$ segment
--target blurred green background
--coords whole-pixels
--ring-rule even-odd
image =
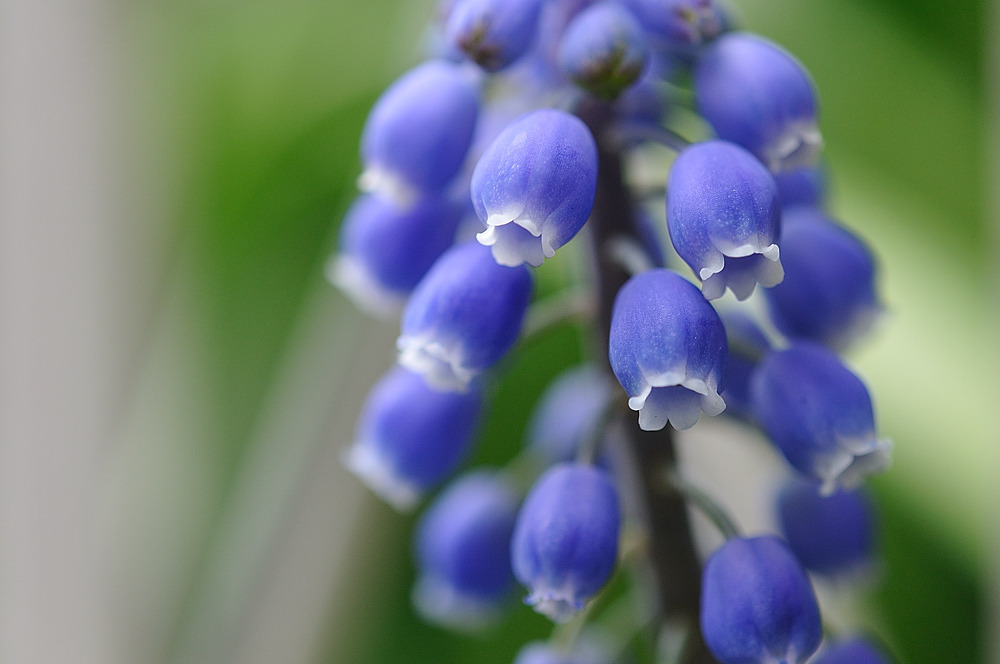
[[[430,3],[381,0],[119,0],[100,14],[111,27],[121,126],[116,127],[129,224],[122,242],[132,321],[112,450],[101,478],[110,533],[106,544],[116,649],[127,662],[353,662],[509,662],[524,639],[545,637],[550,627],[524,608],[486,637],[456,637],[416,621],[409,606],[411,519],[398,516],[366,495],[340,468],[338,453],[350,440],[354,414],[372,381],[392,363],[393,325],[367,320],[322,279],[322,265],[335,246],[337,222],[355,194],[358,136],[368,108],[386,84],[416,61]],[[986,0],[739,0],[744,25],[784,44],[811,70],[820,92],[835,214],[866,237],[880,256],[888,319],[852,358],[872,388],[882,431],[896,443],[895,466],[875,482],[882,513],[884,570],[862,613],[905,663],[1000,662],[997,640],[1000,545],[1000,451],[995,199],[997,51]],[[530,405],[547,380],[580,354],[577,331],[559,326],[518,351],[496,396],[476,461],[499,462],[516,452]]]

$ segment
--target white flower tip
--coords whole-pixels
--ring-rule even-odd
[[[817,473],[822,483],[820,490],[821,495],[831,495],[839,487],[850,490],[858,487],[867,476],[884,471],[890,466],[892,457],[892,443],[889,439],[879,438],[873,435],[869,437],[846,439],[839,441],[837,451],[830,457],[817,465]]]
[[[428,621],[446,627],[468,633],[480,631],[496,623],[501,614],[499,607],[495,604],[461,592],[445,581],[433,576],[423,575],[413,589],[412,600],[417,611]]]
[[[764,250],[770,254],[761,253],[739,258],[728,260],[724,269],[703,280],[702,293],[707,300],[714,300],[722,296],[727,288],[732,291],[737,300],[744,301],[752,295],[757,285],[769,288],[781,283],[784,277],[784,271],[778,256],[778,247],[772,244]]]
[[[500,225],[490,224],[486,230],[476,235],[477,240],[483,245],[492,248],[492,255],[499,265],[515,267],[526,263],[534,267],[540,266],[546,260],[554,255],[555,249],[544,235],[537,233],[538,227],[526,220],[518,220],[512,223],[504,223]],[[532,228],[526,228],[522,223],[529,223]]]
[[[343,453],[342,460],[346,468],[374,493],[400,512],[411,511],[423,494],[418,487],[399,476],[385,458],[373,446],[359,440]]]
[[[392,201],[399,208],[405,210],[413,206],[419,197],[419,192],[408,182],[394,173],[383,169],[377,166],[370,166],[363,171],[357,180],[357,187],[362,193],[375,194]]]
[[[554,622],[562,624],[567,622],[584,608],[585,603],[574,599],[567,593],[550,590],[546,591],[536,591],[527,596],[523,602],[532,607],[535,611],[550,618]]]
[[[333,257],[325,264],[324,273],[327,280],[350,298],[358,308],[376,317],[386,319],[399,315],[408,295],[387,289],[377,281],[364,263],[349,255],[342,254]]]
[[[823,146],[822,136],[813,118],[791,125],[765,152],[763,160],[771,171],[777,173],[811,165],[815,163],[817,157]]]
[[[464,351],[459,347],[449,347],[428,337],[417,337],[402,335],[397,339],[398,359],[399,364],[413,372],[421,375],[429,387],[445,392],[465,392],[478,372],[464,366]]]

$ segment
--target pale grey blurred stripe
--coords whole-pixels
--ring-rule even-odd
[[[340,453],[350,443],[356,416],[371,384],[396,360],[393,341],[399,326],[365,319],[332,288],[325,284],[311,293],[288,347],[240,467],[234,491],[227,499],[219,527],[211,536],[208,561],[195,601],[181,627],[174,663],[230,662],[244,664],[279,662],[287,664],[310,661],[324,626],[325,610],[337,580],[335,576],[352,543],[347,540],[364,488],[342,468]]]
[[[124,222],[119,196],[121,170],[116,148],[118,81],[113,69],[117,39],[108,5],[92,0],[0,0],[0,662],[22,664],[62,662],[113,664],[121,660],[108,581],[107,524],[102,512],[102,493],[124,373],[131,319],[120,293],[122,251],[119,242]]]

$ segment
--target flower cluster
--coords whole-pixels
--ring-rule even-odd
[[[570,313],[592,320],[602,353],[554,380],[532,417],[524,452],[505,469],[476,469],[454,480],[431,503],[418,528],[416,607],[429,621],[472,630],[502,615],[515,580],[528,589],[524,601],[558,623],[573,619],[603,590],[618,566],[634,566],[645,552],[659,577],[700,574],[685,510],[689,503],[715,516],[728,540],[707,557],[700,582],[673,584],[697,595],[662,598],[659,618],[701,620],[698,638],[722,664],[807,661],[822,644],[822,618],[809,574],[825,577],[866,569],[874,553],[874,520],[862,482],[888,465],[890,444],[877,434],[870,392],[840,356],[879,316],[875,260],[865,243],[825,212],[826,172],[819,163],[818,101],[811,76],[791,54],[761,36],[739,31],[727,9],[713,0],[453,0],[442,2],[430,41],[431,58],[390,85],[372,109],[361,138],[361,195],[343,222],[340,249],[329,265],[329,278],[369,312],[400,317],[398,364],[373,388],[344,461],[373,490],[399,509],[410,509],[457,472],[472,444],[489,386],[522,336],[533,297],[535,274],[558,252],[589,255],[589,297]],[[795,478],[776,495],[780,533],[740,536],[710,496],[678,478],[671,433],[723,413],[761,431],[785,457]],[[654,144],[673,150],[658,193],[636,185],[627,157]],[[530,644],[517,662],[611,661],[617,655],[576,645]],[[857,639],[825,647],[817,661],[882,661],[882,655],[844,655],[870,647]],[[704,135],[683,138],[671,121],[682,105],[704,118]],[[622,547],[624,526],[640,530],[675,529],[665,537],[649,536],[647,547]],[[662,541],[683,554],[662,556]]]

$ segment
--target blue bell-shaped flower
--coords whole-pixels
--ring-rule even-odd
[[[561,374],[546,388],[534,410],[528,429],[528,447],[548,464],[573,460],[594,433],[611,397],[611,386],[605,372],[593,365],[587,364],[568,369]]]
[[[771,171],[778,172],[814,163],[823,141],[817,126],[818,103],[811,78],[801,64],[782,48],[760,36],[741,32],[731,32],[720,37],[699,54],[694,73],[694,86],[698,111],[711,124],[719,138],[737,143],[754,153]]]
[[[599,468],[577,464],[558,464],[541,476],[529,493],[517,517],[511,551],[512,564],[515,577],[531,591],[524,602],[558,622],[564,622],[574,615],[609,579],[617,558],[620,517],[617,493],[607,473]]]
[[[510,545],[518,504],[516,492],[499,474],[480,471],[465,475],[452,483],[435,500],[422,517],[416,533],[416,544],[419,576],[413,595],[415,606],[425,618],[445,626],[472,630],[488,626],[498,617],[513,587],[514,580],[510,565]]]
[[[707,646],[722,664],[800,664],[816,651],[823,636],[818,604],[807,574],[783,541],[773,535],[751,538],[732,537],[709,557],[703,571],[701,614],[701,628]]]
[[[633,277],[619,290],[613,307],[609,344],[609,359],[613,371],[628,395],[630,408],[639,412],[639,427],[645,430],[660,430],[669,422],[677,429],[691,428],[702,414],[717,415],[725,409],[725,402],[719,394],[727,343],[725,330],[720,317],[695,286],[676,273],[665,269],[654,269]]]
[[[355,442],[345,455],[344,460],[349,469],[382,498],[401,511],[411,508],[423,493],[435,486],[456,469],[469,451],[482,406],[482,395],[476,386],[463,393],[444,393],[431,390],[420,376],[397,366],[379,381],[368,396],[357,425]]]
[[[495,72],[508,66],[529,50],[536,33],[542,0],[457,0],[449,15],[446,30],[448,38],[473,61],[487,71]]]
[[[423,376],[432,387],[441,390],[464,390],[477,375],[497,362],[517,340],[532,291],[532,279],[526,267],[503,267],[494,261],[488,248],[470,241],[451,247],[435,264],[417,286],[405,307],[397,345],[400,363]]]
[[[785,211],[782,221],[782,263],[785,269],[785,280],[766,292],[770,316],[776,328],[787,337],[809,339],[822,343],[836,350],[842,350],[869,330],[882,312],[875,289],[875,258],[862,240],[815,208],[798,207]]]
[[[649,53],[643,29],[634,16],[621,4],[605,0],[585,9],[573,18],[562,37],[558,53],[559,64],[568,77],[580,87],[601,98],[612,99],[638,81],[647,65]]]
[[[389,199],[374,195],[363,195],[352,205],[341,226],[339,252],[327,267],[328,279],[343,290],[361,309],[383,316],[400,311],[406,298],[436,260],[454,241],[461,216],[461,207],[441,197],[432,195],[420,198],[409,208],[401,208]]]
[[[822,483],[821,492],[828,496],[839,486],[850,489],[857,487],[865,476],[885,469],[891,460],[891,442],[876,436],[872,403],[867,389],[860,379],[848,369],[832,351],[812,342],[798,342],[783,350],[773,351],[760,363],[751,380],[751,396],[756,420],[793,466],[805,475]]]
[[[626,4],[632,10],[656,45],[661,48],[688,53],[692,47],[711,41],[725,29],[727,21],[720,8],[715,0],[627,0]]]
[[[383,93],[370,112],[361,136],[361,156],[364,170],[358,182],[362,191],[374,193],[393,200],[399,207],[409,207],[422,194],[442,191],[460,170],[472,140],[478,113],[478,83],[473,75],[461,65],[438,60],[425,62],[401,77]]]
[[[596,188],[597,168],[597,147],[589,130],[579,118],[556,109],[542,109],[521,117],[499,134],[477,163],[471,181],[471,195],[477,214],[488,228],[476,237],[483,245],[491,247],[495,260],[502,265],[515,266],[527,263],[536,267],[577,234],[587,220],[592,210]]]
[[[783,171],[775,174],[775,181],[777,185],[783,211],[799,206],[808,206],[822,209],[826,201],[828,185],[826,172],[822,162],[816,164]]]
[[[749,298],[758,283],[767,288],[779,284],[784,276],[777,243],[780,229],[781,210],[775,180],[760,161],[740,146],[730,142],[713,140],[692,145],[680,153],[671,168],[666,202],[667,218],[671,241],[678,254],[702,280],[705,297],[711,300],[722,296],[728,286],[740,301]]]
[[[820,495],[818,483],[794,477],[781,488],[776,501],[778,521],[781,531],[793,552],[806,569],[825,575],[848,574],[862,570],[871,562],[875,541],[875,527],[873,510],[870,500],[861,490],[848,491],[842,489],[826,496]]]

